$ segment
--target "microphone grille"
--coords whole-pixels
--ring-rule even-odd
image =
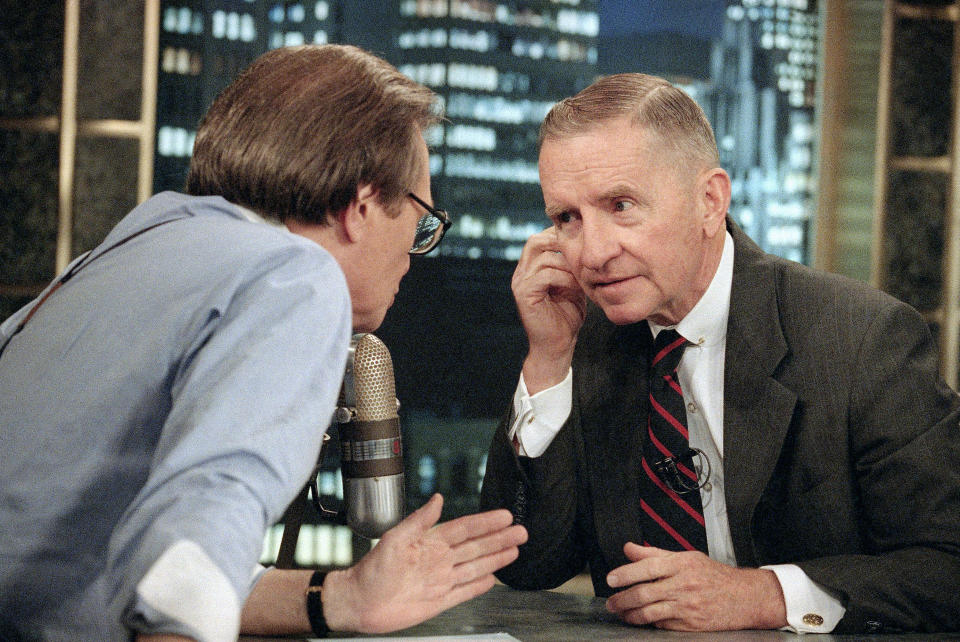
[[[375,421],[397,417],[397,403],[393,368],[391,356],[385,344],[373,334],[364,334],[356,342],[354,357],[354,389],[357,413],[356,418],[361,421]]]

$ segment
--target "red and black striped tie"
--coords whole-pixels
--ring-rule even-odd
[[[655,339],[649,378],[649,399],[650,409],[647,425],[647,439],[644,447],[640,485],[641,497],[641,524],[645,544],[669,550],[698,550],[707,553],[707,544],[699,486],[693,460],[694,452],[690,450],[683,396],[676,374],[677,365],[688,342],[674,330],[662,330]]]

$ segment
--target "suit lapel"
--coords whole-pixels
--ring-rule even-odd
[[[585,449],[591,486],[595,487],[591,495],[597,520],[596,532],[602,548],[608,557],[625,562],[621,547],[627,541],[640,542],[639,523],[634,519],[623,519],[623,515],[636,515],[640,509],[638,478],[643,435],[642,419],[646,416],[647,400],[646,374],[651,336],[647,322],[619,327],[609,323],[599,309],[594,309],[597,330],[600,335],[599,349],[593,349],[574,369],[575,376],[583,377],[585,394],[580,400],[584,441],[595,446]]]
[[[774,263],[736,225],[729,223],[735,246],[734,273],[726,343],[724,397],[724,470],[727,511],[738,564],[751,567],[757,563],[750,530],[752,516],[778,460],[797,400],[795,393],[782,385],[772,375],[789,351],[779,320],[777,283]]]

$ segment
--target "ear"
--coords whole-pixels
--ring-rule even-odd
[[[722,168],[716,167],[703,172],[698,183],[699,188],[698,195],[702,208],[704,230],[708,237],[712,238],[720,231],[725,230],[725,219],[729,209],[731,194],[731,182],[728,174]]]
[[[371,206],[376,204],[379,194],[368,184],[362,184],[358,187],[356,197],[336,216],[341,226],[346,241],[354,243],[362,241],[368,233],[375,209]]]

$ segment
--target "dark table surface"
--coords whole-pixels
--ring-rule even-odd
[[[960,633],[939,634],[873,635],[811,635],[803,636],[777,631],[751,631],[696,633],[669,632],[626,625],[605,610],[603,599],[589,596],[547,591],[517,591],[498,584],[488,593],[451,609],[417,626],[385,636],[356,636],[362,638],[479,636],[483,634],[507,633],[522,642],[558,642],[566,640],[614,640],[677,641],[768,642],[779,640],[822,642],[865,640],[873,642],[916,640],[936,641],[947,640],[960,641]],[[270,639],[242,636],[241,641],[250,642]],[[332,633],[331,637],[350,637]]]

